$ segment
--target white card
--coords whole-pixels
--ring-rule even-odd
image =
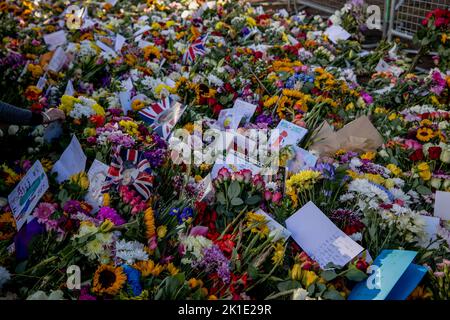
[[[44,41],[48,46],[50,50],[54,50],[57,47],[63,45],[67,42],[66,34],[64,30],[59,31],[44,35]]]
[[[235,109],[239,110],[239,114],[240,112],[247,123],[248,123],[250,119],[253,115],[257,107],[256,105],[252,104],[240,99],[237,99],[234,104],[233,109]]]
[[[285,228],[274,219],[261,209],[260,209],[255,212],[256,213],[262,215],[266,218],[268,228],[271,230],[270,234],[273,238],[273,242],[275,242],[281,239],[285,241],[291,236],[291,232]]]
[[[112,49],[101,41],[99,40],[97,40],[96,43],[97,46],[101,48],[101,50],[109,54],[114,57],[117,57],[117,53]]]
[[[134,33],[134,37],[137,37],[141,35],[147,31],[151,30],[151,27],[148,25],[141,27],[139,30]]]
[[[219,116],[217,122],[217,126],[222,130],[235,130],[238,128],[242,118],[243,118],[243,114],[237,109],[231,108],[227,109],[223,109],[219,114]]]
[[[436,191],[435,197],[434,216],[440,218],[444,220],[450,220],[450,192],[438,191]]]
[[[291,35],[287,35],[287,37],[289,41],[291,44],[292,45],[294,46],[298,44],[299,43],[298,40],[297,40]]]
[[[151,45],[153,45],[153,43],[143,40],[135,40],[138,41],[138,47],[141,48],[141,49]]]
[[[388,63],[386,62],[381,58],[378,63],[375,69],[375,71],[380,72],[385,72],[389,71],[390,67]]]
[[[112,5],[113,6],[115,6],[117,4],[118,0],[107,0],[106,2]]]
[[[308,130],[295,124],[285,120],[281,120],[277,126],[275,130],[273,130],[269,141],[272,149],[281,148],[288,145],[297,145],[301,141],[308,131]]]
[[[44,86],[45,87],[47,80],[46,74],[44,74],[44,75],[40,77],[36,86],[38,89],[43,90]]]
[[[211,171],[211,177],[212,179],[216,178],[220,169],[224,167],[228,169],[231,172],[236,172],[245,169],[251,170],[253,174],[257,174],[261,172],[262,168],[255,164],[249,162],[237,153],[233,151],[228,151],[225,159],[222,157],[218,157]]]
[[[133,90],[133,83],[131,77],[130,77],[123,83],[123,87],[128,91],[129,91]]]
[[[339,26],[334,25],[327,28],[324,33],[326,34],[331,41],[335,44],[340,40],[347,40],[349,37],[350,39],[351,34],[349,33],[344,29],[340,26]]]
[[[120,52],[122,48],[126,41],[125,37],[117,33],[115,41],[114,50],[118,53]]]
[[[123,110],[125,115],[127,114],[127,112],[132,110],[131,105],[131,93],[128,91],[124,91],[126,92],[120,92],[119,95],[119,99]]]
[[[64,93],[65,94],[63,95],[74,96],[75,91],[73,85],[72,80],[69,80],[66,86],[66,88]]]
[[[310,153],[308,151],[296,146],[294,146],[294,150],[295,154],[293,159],[289,160],[287,164],[288,171],[294,173],[298,173],[299,171],[308,169],[314,167],[316,163],[318,158]]]
[[[198,192],[197,201],[203,201],[204,199],[209,197],[213,192],[214,191],[212,183],[211,174],[208,174],[199,184],[198,188]]]
[[[40,161],[36,161],[26,174],[9,195],[7,200],[16,220],[17,230],[20,230],[22,226],[27,220],[36,205],[47,190],[49,186],[47,177]]]
[[[292,233],[292,237],[303,250],[323,268],[330,262],[339,266],[344,266],[356,256],[365,249],[354,241],[336,226],[314,203],[310,201],[300,209],[293,215],[286,220],[286,227]]]
[[[425,223],[424,228],[424,235],[425,236],[420,239],[419,240],[419,244],[423,247],[427,247],[429,244],[437,239],[437,236],[440,225],[440,220],[438,217],[428,216],[421,215],[421,217]],[[437,248],[438,246],[438,242],[434,242],[429,248]]]
[[[60,72],[59,71],[63,66],[66,60],[66,54],[64,50],[60,47],[58,47],[54,53],[48,65],[48,70],[49,70],[56,72]]]
[[[93,211],[97,212],[103,201],[102,187],[107,175],[108,169],[109,171],[109,166],[95,159],[90,168],[88,172],[89,184],[89,188],[88,192],[85,197],[85,200],[93,207]]]
[[[71,142],[62,154],[59,160],[53,165],[52,173],[57,173],[58,175],[56,180],[59,183],[69,179],[72,175],[80,173],[85,171],[86,160],[87,158],[83,151],[81,146],[78,140],[74,134],[71,141]]]

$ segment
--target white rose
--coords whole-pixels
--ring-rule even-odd
[[[19,130],[19,126],[15,125],[10,125],[8,129],[8,133],[9,135],[13,135],[17,134],[17,133]]]

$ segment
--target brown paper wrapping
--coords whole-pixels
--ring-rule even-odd
[[[312,137],[313,143],[309,149],[316,152],[321,155],[331,155],[340,149],[348,151],[363,152],[375,150],[383,144],[383,138],[371,122],[367,116],[363,116],[347,124],[341,130],[335,131],[325,120],[322,124],[319,131]]]

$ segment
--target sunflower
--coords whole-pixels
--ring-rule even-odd
[[[116,267],[109,265],[101,265],[96,271],[93,278],[93,292],[100,295],[105,294],[112,295],[116,295],[125,283],[127,278],[123,271],[122,267]]]
[[[133,267],[141,272],[143,278],[144,277],[153,276],[157,277],[164,269],[164,266],[160,265],[159,263],[157,264],[152,260],[148,260],[146,261],[139,261],[134,264]]]
[[[144,54],[144,58],[147,60],[153,61],[155,59],[160,59],[161,55],[161,54],[157,47],[153,46],[150,45],[143,48]]]
[[[146,235],[147,239],[151,239],[155,234],[156,233],[154,217],[154,213],[152,208],[150,207],[144,211],[144,221],[146,229]]]
[[[423,142],[426,142],[430,140],[434,137],[433,130],[429,128],[423,127],[422,127],[418,129],[416,135],[417,139]]]

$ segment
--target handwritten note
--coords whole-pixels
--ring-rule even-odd
[[[10,206],[16,220],[17,229],[19,230],[27,220],[36,205],[47,190],[49,186],[47,177],[40,161],[36,161],[19,183],[9,195],[8,200]]]
[[[293,215],[286,220],[286,227],[292,233],[292,237],[308,255],[314,259],[323,269],[330,262],[339,266],[343,266],[365,249],[354,241],[338,228],[334,224],[314,203],[310,201],[300,209]]]

